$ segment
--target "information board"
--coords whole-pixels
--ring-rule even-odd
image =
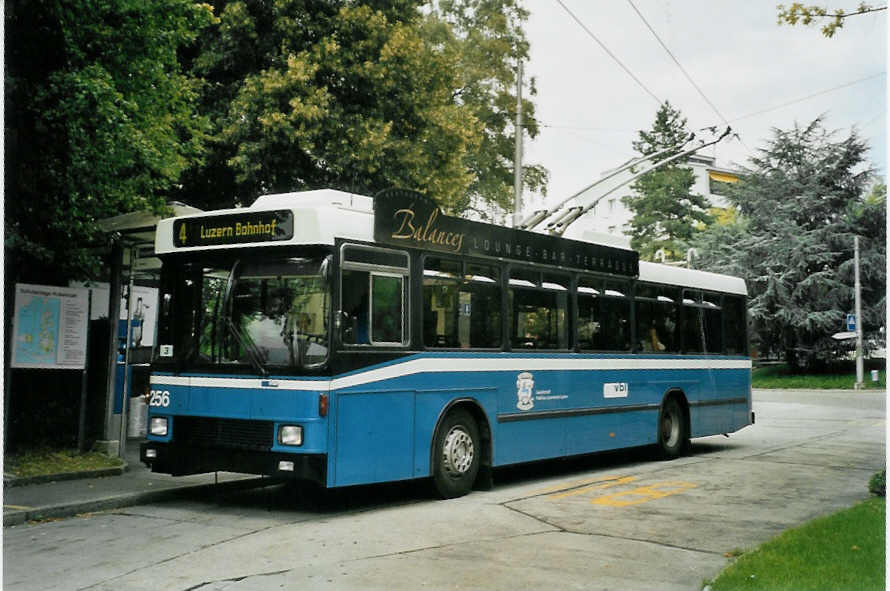
[[[16,284],[11,367],[17,368],[70,369],[85,369],[89,307],[88,288],[71,288],[25,284]]]

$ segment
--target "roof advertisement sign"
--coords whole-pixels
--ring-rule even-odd
[[[374,237],[377,242],[406,247],[456,254],[495,257],[521,262],[548,265],[627,276],[637,276],[639,271],[638,252],[568,239],[555,236],[472,221],[445,215],[431,199],[413,191],[390,189],[377,194],[374,199]]]

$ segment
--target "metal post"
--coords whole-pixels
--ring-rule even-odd
[[[127,301],[126,340],[125,344],[124,367],[124,381],[122,391],[121,422],[120,428],[119,451],[119,457],[123,459],[125,455],[126,442],[128,433],[128,426],[127,421],[129,398],[130,346],[132,335],[132,330],[131,321],[133,314],[133,306],[134,300],[133,296],[136,262],[138,258],[138,250],[131,245],[129,251],[129,273]]]
[[[118,350],[118,324],[120,313],[121,283],[122,277],[122,247],[120,243],[120,236],[116,235],[112,239],[110,258],[109,298],[108,321],[109,319],[108,341],[107,378],[106,389],[105,416],[103,436],[106,453],[114,455],[112,444],[115,437],[114,430],[114,412]]]
[[[88,381],[89,355],[89,329],[91,313],[92,290],[88,290],[88,296],[87,319],[86,342],[86,348],[84,362],[84,368],[82,372],[81,392],[80,401],[78,432],[78,450],[81,454],[86,451],[85,447],[86,435],[86,425]]]
[[[522,143],[523,139],[522,106],[522,93],[523,71],[521,60],[518,65],[517,86],[517,107],[515,127],[514,182],[514,210],[512,227],[518,227],[522,221],[522,170],[523,148]]]
[[[3,388],[4,396],[2,428],[3,432],[3,450],[10,450],[8,437],[9,431],[9,420],[11,404],[11,385],[12,377],[11,362],[13,343],[13,321],[15,306],[15,278],[10,271],[11,265],[9,255],[4,260],[4,275],[5,283],[3,289],[3,308],[4,312],[3,327],[4,334],[3,349],[4,370],[3,375]]]
[[[861,294],[860,273],[859,250],[859,236],[854,236],[854,261],[855,269],[854,273],[855,281],[855,303],[856,325],[856,381],[855,388],[860,389],[864,387],[863,346],[863,337],[862,332],[863,320],[861,312]]]

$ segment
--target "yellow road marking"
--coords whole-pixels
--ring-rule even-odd
[[[616,475],[608,475],[595,478],[586,478],[586,479],[569,482],[565,482],[541,489],[535,490],[528,494],[528,496],[534,496],[557,492],[581,486],[592,484],[606,480],[613,480],[620,477]]]
[[[596,490],[601,490],[628,483],[637,480],[637,476],[627,476],[623,477],[612,477],[607,481],[600,484],[596,484],[576,489],[559,494],[550,495],[550,500],[556,500],[585,493]]]
[[[875,420],[874,418],[864,418],[862,419],[852,419],[847,421],[848,424],[852,426],[864,425],[877,426],[882,426],[886,424],[886,419],[879,419]]]
[[[674,495],[697,486],[693,483],[678,481],[671,482],[661,482],[627,491],[623,491],[590,500],[592,504],[597,504],[615,507],[624,507],[639,504]],[[626,500],[619,500],[623,497],[633,497]]]
[[[683,481],[666,481],[651,484],[594,498],[589,502],[593,504],[615,507],[623,507],[635,505],[674,495],[696,487],[696,484]],[[607,489],[637,481],[640,477],[632,476],[607,475],[591,479],[587,479],[563,483],[533,492],[529,496],[546,495],[548,499],[553,501]]]
[[[10,508],[8,509],[23,510],[27,510],[32,509],[34,508],[29,506],[11,505],[3,505],[4,509]]]

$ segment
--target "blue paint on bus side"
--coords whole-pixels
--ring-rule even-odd
[[[409,479],[413,477],[414,455],[416,447],[413,437],[415,426],[415,391],[381,391],[340,392],[336,397],[336,424],[333,440],[337,445],[336,451],[329,459],[329,482],[340,486],[344,485]]]
[[[460,399],[479,408],[490,428],[493,466],[656,443],[660,406],[667,392],[678,392],[688,401],[691,437],[733,432],[750,423],[750,369],[739,367],[716,369],[708,367],[729,361],[748,362],[743,357],[551,354],[446,352],[417,354],[329,378],[308,380],[282,376],[270,378],[279,382],[279,388],[221,387],[212,383],[227,377],[195,375],[192,386],[159,385],[170,392],[170,408],[151,408],[151,415],[171,415],[173,432],[177,415],[269,420],[279,424],[303,424],[305,444],[297,448],[276,445],[272,450],[291,453],[327,453],[327,486],[343,486],[423,477],[431,475],[431,446],[437,425],[447,406]],[[318,415],[318,396],[326,392],[329,396],[329,416]],[[669,366],[661,369],[609,368],[613,365],[631,366],[637,362]],[[300,381],[304,389],[286,389],[287,380]],[[691,369],[672,367],[686,362],[699,366]],[[571,369],[557,367],[570,361]],[[149,436],[156,441],[170,440]]]

